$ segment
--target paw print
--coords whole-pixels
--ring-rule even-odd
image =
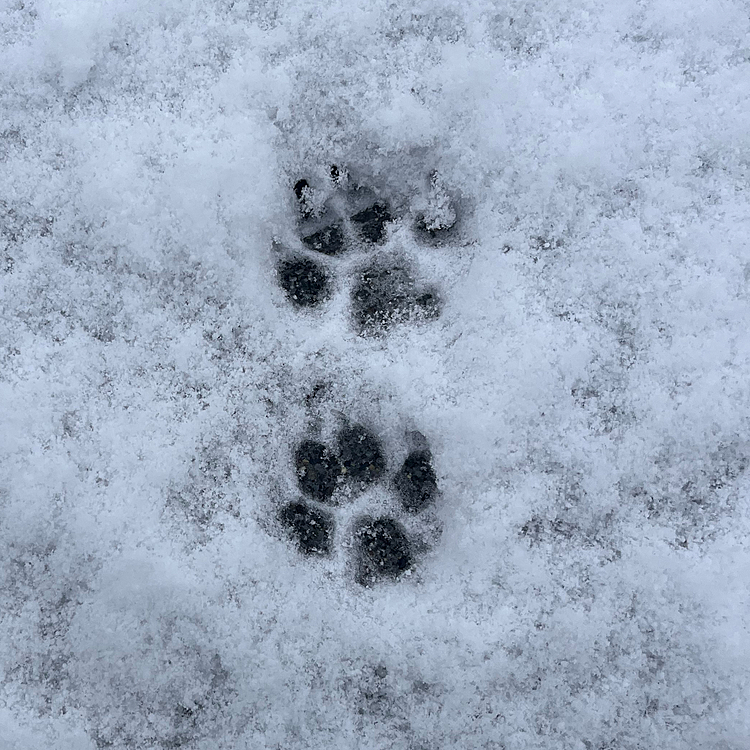
[[[348,279],[349,304],[348,309],[353,330],[363,336],[383,334],[399,323],[418,323],[436,319],[441,314],[442,302],[437,287],[420,282],[414,263],[395,247],[394,232],[405,223],[410,223],[413,236],[418,243],[435,246],[445,244],[455,239],[460,226],[456,203],[436,174],[432,175],[424,197],[414,202],[410,210],[394,208],[391,201],[371,188],[357,184],[335,165],[327,177],[313,185],[306,179],[299,179],[293,187],[298,239],[293,250],[276,244],[279,255],[276,266],[277,279],[289,302],[299,309],[317,308],[332,298],[337,284],[333,283],[339,272]]]
[[[278,511],[277,518],[288,539],[293,542],[300,553],[307,556],[331,556],[339,542],[348,552],[356,582],[364,586],[371,586],[381,581],[396,580],[414,569],[419,553],[426,548],[425,540],[407,530],[407,522],[419,527],[424,518],[424,512],[434,504],[439,494],[437,480],[426,438],[416,431],[407,436],[407,454],[394,474],[387,480],[387,462],[383,441],[365,425],[349,422],[344,419],[329,444],[312,438],[304,438],[296,447],[293,457],[297,486],[303,498],[284,504]],[[336,512],[352,505],[356,506],[349,523],[339,524]],[[385,493],[379,509],[370,496],[369,490],[384,484]]]

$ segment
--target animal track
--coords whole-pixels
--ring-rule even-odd
[[[364,425],[346,422],[337,429],[334,441],[335,448],[317,440],[303,439],[293,452],[297,486],[303,497],[285,504],[278,511],[277,518],[286,535],[304,556],[329,556],[334,553],[334,544],[340,535],[334,509],[357,500],[362,494],[385,478],[387,467],[384,445],[378,436]],[[420,546],[399,518],[417,518],[436,501],[439,492],[431,454],[424,436],[415,432],[409,435],[410,450],[389,483],[391,511],[373,514],[370,508],[356,515],[349,531],[342,536],[348,538],[355,581],[364,586],[370,586],[380,581],[395,580],[413,569]]]
[[[323,267],[309,259],[301,258],[285,259],[279,263],[278,270],[279,281],[290,300],[296,305],[302,307],[308,307],[315,306],[330,296],[331,285],[330,278]]]
[[[387,234],[387,224],[394,220],[386,203],[376,202],[371,206],[360,211],[351,217],[352,223],[356,225],[361,235],[368,241],[372,243],[379,244],[385,241]]]
[[[379,479],[385,471],[385,460],[380,442],[377,437],[361,425],[352,425],[343,427],[337,437],[337,444],[343,473],[352,482],[363,488]]]
[[[408,223],[417,244],[437,246],[454,241],[460,229],[461,216],[453,197],[443,186],[438,175],[431,175],[426,195],[408,208],[368,187],[351,182],[345,172],[334,165],[329,176],[316,182],[300,178],[293,187],[297,217],[295,248],[277,247],[277,281],[291,303],[299,309],[317,309],[333,297],[339,285],[336,275],[344,276],[349,296],[348,312],[352,328],[360,336],[378,336],[398,324],[426,322],[441,315],[442,301],[436,287],[423,284],[414,265],[396,245],[404,223]],[[297,443],[292,456],[299,498],[281,505],[275,518],[300,553],[309,557],[332,557],[338,548],[346,549],[355,580],[365,587],[410,573],[425,545],[428,511],[440,493],[427,440],[418,432],[409,433],[407,454],[388,481],[388,457],[383,442],[370,428],[343,418],[327,442],[309,435]]]
[[[404,219],[405,210],[396,211],[389,200],[370,188],[350,183],[346,174],[334,165],[328,178],[314,188],[307,179],[299,179],[293,188],[298,216],[297,234],[300,242],[295,250],[284,249],[276,267],[278,283],[291,303],[298,308],[317,308],[333,296],[335,268],[338,264],[343,274],[351,276],[349,311],[353,328],[359,335],[370,336],[385,333],[398,323],[417,323],[436,319],[441,313],[442,301],[436,287],[421,283],[413,266],[402,253],[393,251],[392,232]],[[453,199],[444,188],[437,175],[432,174],[427,195],[410,214],[413,235],[420,244],[442,245],[454,238],[460,222]]]
[[[412,568],[414,561],[410,542],[403,527],[395,520],[389,517],[372,518],[366,517],[357,524],[355,531],[355,538],[358,545],[357,556],[357,582],[363,585],[370,585],[381,578],[395,579]]]
[[[447,244],[455,239],[460,229],[460,214],[456,211],[457,202],[450,193],[437,172],[433,172],[430,176],[429,187],[427,194],[418,211],[415,223],[415,235],[418,241],[428,245],[439,246]]]
[[[419,512],[429,505],[433,500],[437,492],[437,483],[436,476],[431,464],[431,454],[427,449],[413,451],[409,454],[395,477],[395,485],[404,509],[410,512]]]
[[[331,513],[314,508],[302,502],[293,502],[284,506],[280,512],[279,518],[282,524],[287,528],[294,538],[300,551],[308,555],[315,554],[328,555],[331,551],[334,526],[334,519]]]
[[[352,291],[351,310],[354,323],[358,332],[365,334],[385,330],[394,323],[411,321],[421,318],[425,320],[437,318],[440,313],[440,301],[433,290],[419,291],[411,273],[405,266],[396,264],[370,264],[360,271]]]

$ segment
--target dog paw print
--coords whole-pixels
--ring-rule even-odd
[[[384,443],[367,426],[347,422],[338,429],[331,445],[307,437],[297,445],[293,456],[297,486],[302,498],[284,504],[278,511],[278,520],[288,539],[293,542],[300,553],[307,556],[331,556],[339,543],[349,552],[349,561],[357,583],[368,587],[382,581],[394,581],[413,570],[420,552],[425,548],[425,543],[406,528],[408,523],[419,525],[424,512],[434,504],[439,494],[437,479],[426,439],[418,432],[409,434],[407,455],[400,462],[399,468],[389,478]],[[386,499],[378,504],[366,497],[364,504],[357,504],[370,488],[385,484]],[[351,503],[357,506],[348,524],[339,522],[338,513]]]
[[[329,176],[314,186],[306,179],[298,179],[293,189],[297,220],[297,246],[292,249],[276,245],[280,255],[276,268],[277,279],[289,302],[299,309],[317,308],[330,300],[338,286],[336,279],[343,275],[347,281],[349,298],[348,311],[353,329],[361,336],[382,334],[400,323],[417,323],[437,319],[441,313],[442,301],[436,286],[421,282],[416,268],[396,246],[394,231],[405,223],[410,223],[413,236],[419,244],[436,246],[450,242],[455,236],[460,224],[455,202],[436,174],[432,175],[424,196],[413,202],[411,209],[395,208],[390,200],[371,188],[354,183],[343,171],[333,166]]]

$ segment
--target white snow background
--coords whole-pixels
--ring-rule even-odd
[[[746,750],[750,745],[750,523],[750,6],[742,0],[586,1],[296,0],[179,2],[172,0],[3,0],[0,18],[0,750],[251,749]],[[293,181],[335,162],[365,174],[383,191],[418,198],[425,175],[436,169],[464,206],[467,241],[440,248],[417,246],[404,224],[391,241],[418,264],[420,279],[440,286],[446,303],[440,319],[377,339],[357,338],[347,324],[343,270],[336,298],[319,313],[301,314],[289,306],[274,278],[272,238],[294,239]],[[306,429],[305,395],[319,379],[329,379],[337,402],[382,433],[394,468],[405,429],[419,429],[431,441],[442,494],[435,510],[443,533],[409,579],[368,588],[354,584],[341,547],[330,561],[302,558],[271,523],[276,502],[295,493],[290,450]]]

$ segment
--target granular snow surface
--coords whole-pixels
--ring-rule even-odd
[[[745,1],[381,0],[205,0],[2,0],[0,18],[0,750],[748,750],[750,735],[750,9]]]

